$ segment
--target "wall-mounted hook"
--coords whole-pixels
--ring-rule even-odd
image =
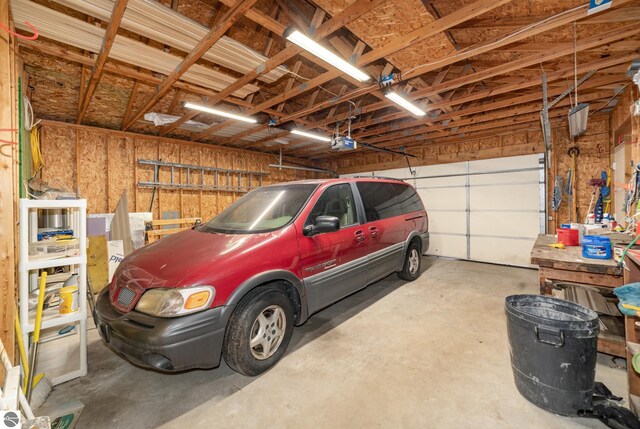
[[[32,30],[33,34],[33,35],[29,36],[25,36],[14,32],[12,31],[1,23],[0,24],[0,28],[4,29],[6,31],[10,34],[18,38],[26,40],[35,40],[38,38],[39,34],[37,30],[32,24],[27,21],[23,22]]]

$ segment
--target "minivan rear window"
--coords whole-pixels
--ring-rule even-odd
[[[292,222],[297,216],[316,188],[318,184],[293,184],[285,185],[268,186],[256,189],[248,193],[208,222],[197,228],[200,231],[225,233],[229,234],[240,233],[257,233],[277,230]]]
[[[413,212],[423,210],[424,208],[420,199],[416,192],[411,186],[399,183],[371,182],[359,182],[356,184],[364,204],[367,221],[379,220]]]
[[[399,198],[398,204],[400,205],[401,209],[400,209],[403,214],[424,210],[424,206],[419,196],[413,187],[408,185],[402,184],[391,184]]]

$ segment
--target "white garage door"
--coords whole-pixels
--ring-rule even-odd
[[[405,179],[416,187],[428,211],[431,239],[429,253],[434,255],[517,266],[530,266],[530,252],[538,234],[545,231],[545,181],[543,155],[528,155],[515,157],[416,167],[414,177],[410,174],[408,168],[362,173],[358,176],[372,175]]]

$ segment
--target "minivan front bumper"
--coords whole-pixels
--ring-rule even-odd
[[[197,368],[210,368],[219,366],[225,329],[230,311],[226,311],[226,307],[218,307],[193,314],[174,318],[160,318],[133,311],[126,313],[119,312],[110,304],[108,288],[99,295],[94,312],[94,319],[104,343],[118,354],[137,365],[165,372],[174,372]]]

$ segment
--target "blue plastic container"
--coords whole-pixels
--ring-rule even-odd
[[[582,256],[586,258],[597,259],[612,259],[612,247],[610,238],[606,237],[591,235],[584,235],[582,243]]]

